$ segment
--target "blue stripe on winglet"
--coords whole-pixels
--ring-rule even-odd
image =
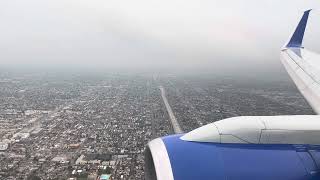
[[[305,31],[309,15],[309,14],[311,10],[312,9],[305,11],[298,25],[289,42],[286,47],[301,47]]]

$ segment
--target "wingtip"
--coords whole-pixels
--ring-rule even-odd
[[[309,9],[305,11],[303,12],[306,13],[312,11],[314,9]]]
[[[302,43],[306,27],[309,15],[309,14],[312,9],[310,9],[305,11],[298,25],[295,30],[295,31],[292,36],[289,42],[286,46],[288,48],[300,48],[302,47]]]

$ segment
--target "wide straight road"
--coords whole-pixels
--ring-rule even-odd
[[[159,87],[161,91],[161,95],[165,105],[170,118],[173,129],[175,134],[183,133],[183,132],[171,108],[169,103],[168,102],[165,91],[165,89],[161,86]]]

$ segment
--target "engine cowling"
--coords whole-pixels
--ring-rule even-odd
[[[275,180],[298,179],[320,179],[319,171],[320,163],[320,146],[315,143],[308,144],[298,143],[294,143],[294,139],[285,137],[281,135],[273,137],[271,141],[256,142],[252,143],[246,141],[224,142],[218,141],[216,137],[212,140],[202,133],[210,133],[216,136],[216,132],[211,133],[209,127],[218,128],[210,124],[186,134],[168,136],[156,139],[150,142],[147,147],[145,153],[145,171],[147,180],[189,180],[199,179],[203,180],[248,179],[271,179]],[[279,127],[291,122],[289,137],[300,137],[293,134],[296,132],[301,134],[302,130],[307,134],[311,135],[316,132],[320,132],[320,116],[276,116],[272,117],[260,116],[254,117],[239,117],[226,119],[219,122],[218,131],[224,123],[229,126],[228,133],[232,135],[241,132],[242,137],[247,137],[249,140],[251,135],[256,136],[254,127],[261,127],[256,125],[256,121],[276,119],[276,124],[272,123],[268,126],[275,128]],[[241,121],[246,121],[245,126],[253,128],[247,134],[243,134],[241,123]],[[274,138],[284,137],[279,143],[265,143],[268,142],[277,142]],[[205,137],[206,141],[201,141],[198,137]],[[198,140],[191,140],[194,135]],[[250,126],[250,120],[255,125]],[[262,127],[263,130],[267,130],[268,127]],[[288,139],[291,143],[284,143]],[[306,135],[302,140],[307,140]],[[282,132],[286,132],[285,128]],[[214,131],[218,129],[211,129]]]

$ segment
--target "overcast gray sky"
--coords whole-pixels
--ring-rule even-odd
[[[217,68],[231,67],[238,68],[260,66],[270,67],[279,66],[279,50],[293,31],[303,11],[310,8],[319,9],[320,5],[319,1],[313,0],[289,0],[283,1],[273,0],[153,0],[0,0],[0,65],[58,66],[87,67],[120,68],[156,68],[175,67],[193,69],[208,67]],[[320,51],[319,43],[320,21],[319,11],[315,11],[312,15],[305,43],[312,49]]]

